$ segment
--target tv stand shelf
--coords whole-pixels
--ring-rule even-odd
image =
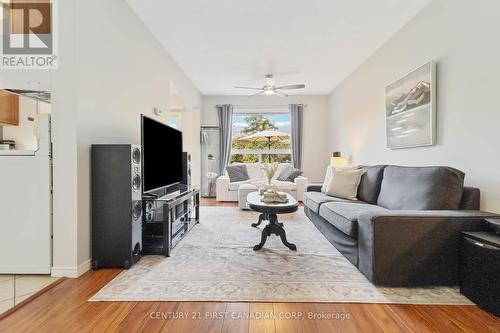
[[[181,185],[182,190],[176,191],[174,195],[170,195],[160,194],[156,196],[143,196],[143,246],[142,253],[145,255],[159,255],[170,256],[171,251],[192,228],[195,224],[199,223],[199,214],[200,194],[198,188]]]

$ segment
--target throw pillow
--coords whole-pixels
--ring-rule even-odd
[[[327,195],[345,199],[353,200],[357,200],[357,193],[359,184],[364,171],[363,169],[338,170],[334,169],[333,171],[333,175],[327,187],[326,192]]]
[[[226,171],[230,179],[231,183],[235,182],[239,182],[243,181],[248,180],[250,179],[248,174],[247,167],[246,165],[242,164],[238,165],[230,165],[226,166]]]
[[[331,180],[333,169],[333,167],[329,165],[330,166],[327,166],[326,174],[324,180],[323,184],[321,188],[321,192],[326,193],[326,190]]]
[[[360,166],[350,166],[338,167],[334,168],[333,166],[329,165],[327,168],[326,173],[323,184],[321,188],[321,192],[326,193],[329,182],[330,183],[333,176],[333,170],[341,170],[339,171],[346,170],[356,170],[360,168]]]
[[[295,179],[303,173],[304,172],[300,170],[290,166],[282,171],[277,178],[277,180],[282,181],[290,182],[294,182]]]

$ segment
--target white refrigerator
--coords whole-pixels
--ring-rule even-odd
[[[50,274],[52,263],[52,193],[51,168],[50,115],[45,114],[38,117],[35,131],[38,141],[38,147],[37,151],[19,150],[0,151],[0,274]]]

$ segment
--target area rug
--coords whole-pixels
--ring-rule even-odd
[[[307,218],[302,209],[295,213],[278,216],[284,224],[289,242],[297,244],[297,252],[292,251],[285,247],[277,236],[272,235],[261,251],[253,251],[253,246],[259,242],[261,231],[266,223],[261,224],[260,229],[251,227],[258,217],[257,213],[240,210],[236,207],[201,207],[201,220],[173,251],[172,257],[145,256],[136,265],[120,274],[92,297],[90,301],[238,301],[279,302],[334,302],[367,303],[434,304],[471,304],[456,288],[442,287],[416,288],[380,288],[373,285],[346,259],[332,246]]]

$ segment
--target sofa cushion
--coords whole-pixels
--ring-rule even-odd
[[[463,192],[459,209],[462,210],[480,210],[480,190],[477,188],[469,187],[465,186],[463,190]]]
[[[319,192],[305,192],[304,194],[303,201],[304,205],[316,213],[320,212],[319,211],[320,205],[326,202],[351,202],[348,200],[334,197],[326,195],[325,193]]]
[[[268,183],[267,179],[261,178],[259,179],[251,179],[250,178],[249,183],[258,187],[258,188],[262,186],[267,185]]]
[[[247,180],[238,182],[230,182],[227,188],[231,191],[237,191],[241,185],[245,184],[249,184],[254,186],[258,188],[267,184],[267,180],[263,179],[251,179]],[[271,184],[275,185],[278,190],[283,191],[295,191],[296,187],[295,183],[290,182],[286,182],[275,180],[273,180]]]
[[[296,186],[295,183],[287,181],[274,180],[273,179],[272,184],[275,185],[278,190],[296,190]]]
[[[393,210],[458,210],[462,195],[465,173],[450,167],[410,167],[388,166],[384,169],[384,174],[377,205]]]
[[[328,202],[321,205],[319,211],[319,215],[329,222],[331,224],[344,233],[352,237],[356,238],[358,233],[358,218],[360,214],[375,211],[387,211],[387,209],[375,205],[358,202]]]
[[[381,187],[385,165],[378,165],[374,166],[368,166],[362,167],[366,172],[362,175],[360,183],[358,187],[357,198],[362,201],[372,204],[376,204],[377,202]]]
[[[251,182],[250,180],[246,180],[244,181],[234,182],[230,182],[228,186],[229,190],[232,191],[237,191],[239,189],[240,185],[245,184],[251,184]]]
[[[248,163],[247,165],[246,163],[248,174],[250,179],[261,179],[265,178],[265,175],[263,171],[260,163]]]
[[[250,179],[248,174],[247,167],[245,164],[239,164],[237,165],[230,165],[226,166],[226,171],[230,179],[230,183],[244,181]]]

